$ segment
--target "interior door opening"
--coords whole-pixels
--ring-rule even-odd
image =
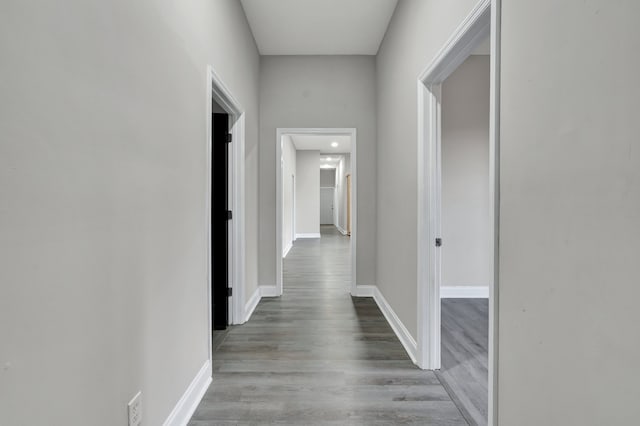
[[[212,310],[212,330],[225,330],[230,322],[229,297],[231,296],[229,282],[229,222],[231,215],[229,208],[229,143],[231,142],[229,130],[229,115],[225,113],[216,112],[212,113],[212,139],[211,162],[212,166],[211,207],[211,232],[212,298],[211,302]]]
[[[488,404],[488,301],[491,276],[490,236],[489,155],[489,120],[490,62],[488,48],[479,47],[442,84],[440,93],[441,109],[441,132],[438,174],[440,183],[436,199],[438,211],[436,229],[440,229],[440,244],[435,247],[440,260],[436,263],[436,274],[441,296],[441,367],[435,373],[446,388],[459,401],[458,405],[463,415],[470,424],[486,425]]]
[[[335,187],[320,187],[320,225],[335,225],[334,210]]]
[[[443,372],[442,353],[452,349],[450,336],[445,336],[443,331],[448,301],[454,296],[485,299],[484,321],[471,321],[474,327],[481,325],[485,331],[483,340],[487,343],[474,347],[483,354],[476,358],[482,366],[480,375],[484,382],[479,391],[487,396],[481,400],[476,410],[480,415],[480,421],[470,420],[473,424],[494,424],[497,417],[497,398],[498,316],[499,288],[497,263],[499,247],[499,192],[500,42],[500,0],[480,0],[452,34],[418,78],[418,258],[422,260],[418,265],[417,277],[418,297],[418,366]],[[487,214],[475,214],[471,219],[462,215],[458,221],[468,220],[459,229],[482,222],[485,226],[482,232],[476,232],[476,241],[482,241],[481,255],[486,253],[486,259],[479,261],[466,260],[467,265],[457,264],[458,271],[450,269],[451,253],[456,251],[456,235],[451,223],[445,223],[453,216],[442,211],[443,201],[455,207],[459,200],[450,184],[458,184],[448,173],[457,169],[442,163],[444,131],[443,120],[445,111],[442,89],[447,79],[458,71],[459,67],[479,49],[484,49],[488,56],[488,75],[482,84],[486,86],[488,79],[488,92],[484,104],[484,131],[488,136],[488,148],[483,147],[484,161],[478,163],[488,172],[476,179],[484,186],[475,192],[469,185],[459,185],[489,208]],[[485,270],[469,277],[462,273],[465,268],[469,270]],[[457,249],[469,252],[477,249],[469,242],[467,246]],[[467,228],[461,235],[466,238],[473,232]],[[449,179],[445,184],[446,195],[441,192],[443,180]],[[457,334],[463,334],[465,330],[458,327]],[[449,252],[445,251],[449,243],[453,244]],[[464,206],[458,205],[459,211],[465,212]],[[464,149],[461,153],[468,155],[470,151]],[[448,283],[441,287],[443,277]],[[466,128],[460,134],[470,134]],[[457,177],[464,176],[458,170]],[[461,371],[467,367],[459,365]]]
[[[207,66],[206,122],[206,148],[202,158],[206,163],[205,221],[206,231],[206,256],[207,296],[205,302],[208,306],[208,314],[206,318],[206,335],[209,351],[209,369],[213,364],[213,353],[224,338],[226,332],[223,328],[231,324],[243,324],[248,316],[245,309],[245,202],[244,192],[245,170],[245,111],[211,66]]]
[[[276,171],[276,284],[274,296],[282,295],[284,290],[283,279],[283,264],[295,242],[301,239],[320,239],[322,232],[333,232],[337,235],[349,237],[350,248],[351,280],[345,284],[352,294],[356,294],[356,220],[357,216],[356,173],[356,129],[291,128],[293,129],[277,129]]]

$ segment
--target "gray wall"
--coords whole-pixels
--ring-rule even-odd
[[[359,284],[375,284],[376,229],[375,198],[376,179],[375,60],[373,56],[308,56],[302,57],[266,56],[261,58],[260,85],[260,252],[273,254],[260,257],[260,283],[264,285],[275,285],[275,207],[276,127],[357,127],[358,219],[357,271]]]
[[[320,151],[314,150],[298,150],[296,156],[296,170],[297,174],[296,191],[296,235],[305,234],[319,234],[320,230]]]
[[[336,183],[336,169],[321,169],[320,172],[320,187],[335,187]]]
[[[501,425],[636,425],[640,416],[640,368],[640,309],[640,142],[640,84],[640,40],[637,18],[640,14],[640,3],[634,0],[553,1],[543,0],[532,2],[503,0],[501,146],[499,416]]]
[[[490,61],[487,55],[469,57],[442,85],[442,235],[444,242],[442,249],[442,286],[489,286],[491,279],[491,258],[489,254],[490,233],[489,204],[489,111]]]
[[[139,389],[143,391],[144,425],[161,425],[208,357],[207,339],[206,254],[205,214],[206,172],[206,66],[211,63],[247,111],[246,184],[248,296],[256,283],[258,71],[259,57],[239,2],[232,0],[168,2],[92,1],[11,1],[2,1],[0,16],[0,51],[2,74],[0,85],[0,211],[0,425],[126,425],[127,403]]]
[[[460,23],[469,13],[476,1],[468,0],[452,2],[445,0],[419,1],[400,0],[391,22],[377,58],[377,125],[378,135],[377,190],[377,258],[376,269],[378,288],[411,334],[415,337],[417,329],[417,240],[416,236],[417,210],[417,78]],[[427,258],[418,260],[426,263]]]
[[[294,232],[295,228],[293,221],[295,218],[294,208],[295,196],[293,188],[294,184],[294,180],[296,173],[296,150],[290,136],[283,134],[282,153],[283,158],[282,193],[282,199],[283,205],[282,212],[283,216],[282,239],[282,246],[283,254],[293,242],[295,238]]]

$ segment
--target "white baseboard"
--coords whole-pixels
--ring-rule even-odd
[[[321,234],[319,233],[299,233],[297,234],[296,235],[296,239],[301,238],[305,239],[308,238],[321,238]]]
[[[347,231],[338,225],[335,225],[339,232],[344,235],[347,235]]]
[[[207,360],[190,384],[168,417],[163,424],[165,426],[186,426],[188,423],[212,381],[212,367],[209,360]]]
[[[250,321],[249,320],[258,304],[261,299],[261,290],[259,286],[254,292],[250,299],[246,303],[244,312],[245,312],[244,322]]]
[[[380,309],[402,344],[413,363],[417,365],[417,344],[415,340],[411,335],[379,290],[377,286],[374,289],[374,299]]]
[[[489,286],[449,286],[445,287],[440,287],[440,298],[489,298]]]
[[[292,242],[288,242],[286,247],[284,249],[283,254],[283,258],[287,256],[292,247]]]
[[[279,297],[276,286],[259,286],[260,294],[261,297]]]
[[[374,297],[376,286],[368,285],[357,285],[356,288],[356,292],[355,297]]]

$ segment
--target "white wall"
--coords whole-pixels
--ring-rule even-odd
[[[417,241],[416,237],[417,207],[417,78],[477,2],[473,0],[450,1],[444,0],[418,1],[400,0],[377,57],[377,129],[378,133],[377,192],[377,259],[385,259],[376,263],[377,286],[410,333],[416,338],[417,326],[417,273],[418,261],[426,263],[426,259],[417,259]]]
[[[293,180],[296,174],[296,150],[290,136],[283,134],[282,146],[283,166],[282,190],[283,210],[282,245],[283,255],[289,250],[295,238],[294,232],[295,228],[293,221],[295,217],[295,213],[293,212],[295,200],[295,195],[293,189],[294,184]]]
[[[260,87],[260,252],[271,255],[260,256],[260,284],[275,285],[275,201],[276,161],[275,157],[276,127],[303,127],[317,128],[357,127],[358,220],[357,273],[359,284],[375,284],[376,232],[376,164],[375,59],[371,56],[266,56],[261,58]]]
[[[532,2],[503,0],[502,21],[502,58],[500,260],[499,420],[501,425],[635,425],[640,417],[640,368],[640,309],[640,142],[640,84],[640,41],[637,18],[640,14],[640,2],[620,0],[565,1],[543,0]]]
[[[320,234],[320,151],[314,150],[298,150],[296,156],[297,161],[296,166],[297,177],[296,188],[296,235],[307,234]]]
[[[247,129],[246,166],[247,296],[256,283],[258,72],[259,56],[239,2],[232,0],[167,2],[95,1],[27,1],[3,1],[0,16],[0,56],[2,60],[0,86],[0,346],[0,425],[126,425],[126,404],[139,389],[143,391],[144,425],[161,425],[208,357],[208,321],[205,195],[206,191],[206,66],[211,63],[246,110]]]
[[[442,286],[489,286],[491,269],[489,220],[489,107],[490,63],[487,55],[469,57],[442,85],[442,235],[444,242],[442,248]]]

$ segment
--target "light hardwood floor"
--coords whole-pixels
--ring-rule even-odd
[[[297,240],[284,262],[284,295],[279,298],[262,299],[250,321],[243,325],[230,328],[214,353],[214,369],[213,382],[189,424],[193,426],[252,425],[464,425],[468,424],[434,373],[420,370],[412,364],[402,346],[373,300],[369,298],[352,298],[347,291],[350,277],[349,239],[340,234],[332,227],[323,227],[321,240]]]

